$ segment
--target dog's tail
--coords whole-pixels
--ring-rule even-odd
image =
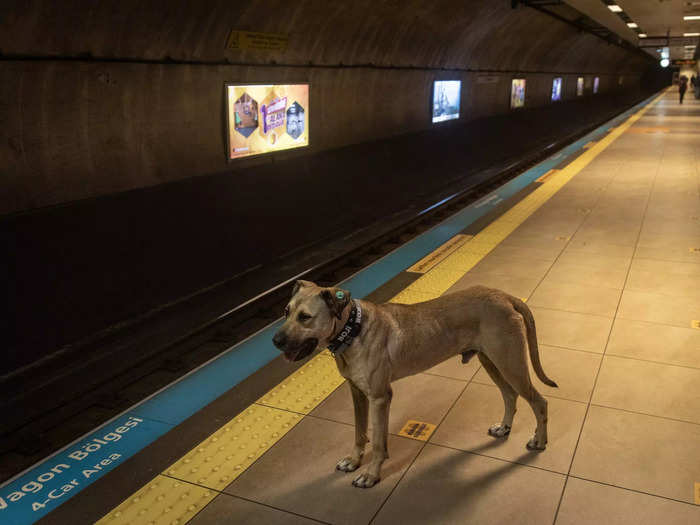
[[[536,332],[535,323],[532,313],[528,306],[521,300],[512,296],[511,301],[515,310],[523,316],[526,326],[529,352],[534,371],[540,380],[548,386],[559,387],[556,383],[547,377],[542,367],[539,354]]]

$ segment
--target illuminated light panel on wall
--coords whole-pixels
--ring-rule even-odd
[[[638,24],[633,22],[628,22],[626,25],[631,28],[637,28],[638,26]]]
[[[689,20],[700,20],[700,15],[687,15],[689,16],[684,16],[683,19],[688,21]]]
[[[618,5],[614,4],[607,6],[609,10],[610,10],[613,12],[622,12],[622,8]]]
[[[700,36],[700,32],[691,32],[689,33],[684,33],[683,36],[685,37],[689,37]]]
[[[640,38],[646,38],[647,36],[647,34],[645,33],[639,33],[638,36]]]

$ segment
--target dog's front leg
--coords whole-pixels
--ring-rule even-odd
[[[392,394],[390,387],[384,396],[378,397],[370,397],[370,414],[372,426],[372,459],[365,472],[361,473],[353,482],[353,486],[361,488],[368,488],[373,486],[380,481],[380,472],[382,464],[388,457],[388,449],[387,445],[389,412]]]
[[[368,441],[367,435],[368,417],[368,397],[351,382],[349,382],[354,406],[355,424],[355,445],[351,454],[340,460],[336,466],[337,470],[349,472],[355,471],[359,466],[364,452],[365,446]]]

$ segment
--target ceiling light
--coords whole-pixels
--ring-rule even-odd
[[[696,47],[696,45],[686,45],[683,47],[692,49]]]
[[[633,22],[630,22],[626,24],[628,27],[633,28],[637,28],[638,26],[637,24]]]
[[[606,6],[613,12],[621,12],[622,10],[622,8],[618,5],[614,4]]]
[[[668,67],[669,63],[669,59],[665,58],[663,58],[660,62],[661,67]]]
[[[686,20],[700,20],[700,15],[690,15],[688,16],[684,16],[683,19]]]
[[[684,33],[683,36],[685,37],[689,37],[700,36],[700,32],[692,32],[690,33]]]
[[[647,36],[647,34],[645,33],[639,33],[638,36],[640,38],[646,38]]]

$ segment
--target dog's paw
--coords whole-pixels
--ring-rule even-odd
[[[347,456],[339,461],[336,466],[336,470],[344,472],[351,472],[356,470],[360,465],[360,460],[355,459],[351,456]]]
[[[369,488],[377,484],[380,480],[380,478],[371,474],[366,471],[353,480],[352,485],[358,488]]]
[[[495,424],[488,429],[488,434],[494,437],[505,437],[510,433],[511,429],[510,425],[500,424]]]
[[[526,445],[526,449],[533,451],[542,451],[546,449],[546,441],[542,442],[538,441],[535,437],[531,438]]]

